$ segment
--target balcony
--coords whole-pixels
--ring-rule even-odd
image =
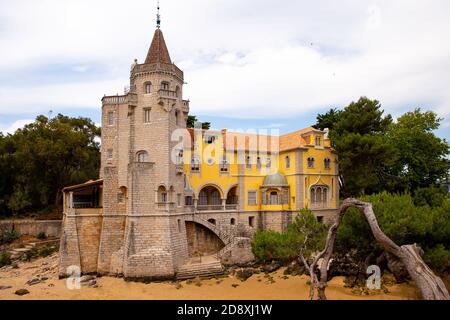
[[[236,211],[238,207],[238,204],[226,204],[225,209],[228,211]]]
[[[197,211],[219,211],[224,210],[224,206],[222,205],[197,205]]]
[[[163,98],[166,98],[176,100],[178,99],[177,94],[177,92],[175,91],[160,89],[158,92],[159,96]]]
[[[329,209],[330,209],[330,206],[328,202],[315,202],[310,204],[310,209],[314,210]]]

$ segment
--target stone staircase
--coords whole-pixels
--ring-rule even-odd
[[[23,248],[16,248],[9,251],[9,252],[11,256],[11,260],[16,260],[20,258],[21,256],[27,252],[32,250],[43,245],[50,245],[57,244],[59,243],[59,239],[50,239],[52,240],[48,240],[36,242],[30,242],[26,244]]]
[[[181,266],[176,275],[176,280],[181,280],[198,277],[209,277],[223,274],[224,268],[220,262],[220,261],[211,257],[207,257],[206,261],[202,262],[189,262],[185,265]]]

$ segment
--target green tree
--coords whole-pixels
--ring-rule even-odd
[[[397,177],[391,173],[391,167],[396,159],[396,151],[388,141],[386,133],[392,122],[391,115],[384,116],[379,101],[362,97],[357,102],[353,102],[342,111],[330,110],[326,115],[319,115],[317,127],[331,126],[330,135],[339,158],[340,180],[342,184],[342,196],[357,196],[381,191],[393,184]]]
[[[187,119],[187,128],[194,128],[196,122],[198,122],[197,118],[198,117],[189,115]],[[210,122],[202,122],[202,129],[205,130],[209,130],[211,125]]]
[[[317,129],[323,130],[327,128],[331,130],[333,129],[335,125],[339,120],[342,113],[342,111],[337,109],[338,108],[331,108],[327,113],[323,114],[318,114],[316,123],[313,127]]]
[[[398,118],[397,122],[391,126],[388,135],[389,141],[396,150],[398,155],[398,159],[393,167],[393,172],[402,179],[397,189],[414,191],[419,188],[425,188],[434,185],[439,181],[447,178],[450,162],[448,158],[449,152],[449,145],[446,140],[442,140],[433,133],[434,130],[438,129],[442,120],[434,112],[428,111],[423,113],[420,109],[416,109],[412,112],[408,112]]]
[[[8,207],[16,213],[31,208],[38,210],[53,205],[60,205],[62,198],[62,187],[69,185],[79,183],[98,177],[100,159],[98,138],[101,130],[88,118],[71,118],[59,114],[55,118],[49,119],[42,115],[37,117],[34,123],[27,125],[22,129],[17,130],[15,134],[8,137],[9,141],[13,147],[3,155],[10,159],[9,166],[6,170],[13,170],[14,174],[13,189],[7,201]]]

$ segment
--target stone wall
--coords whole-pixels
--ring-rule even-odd
[[[37,221],[35,220],[2,220],[0,223],[0,230],[10,230],[14,229],[16,231],[21,235],[37,236],[40,232],[44,232],[47,236],[54,237],[60,237],[62,221],[60,220]]]

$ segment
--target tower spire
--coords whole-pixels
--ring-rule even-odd
[[[157,27],[159,30],[161,22],[160,9],[159,0],[158,0],[157,11]]]

